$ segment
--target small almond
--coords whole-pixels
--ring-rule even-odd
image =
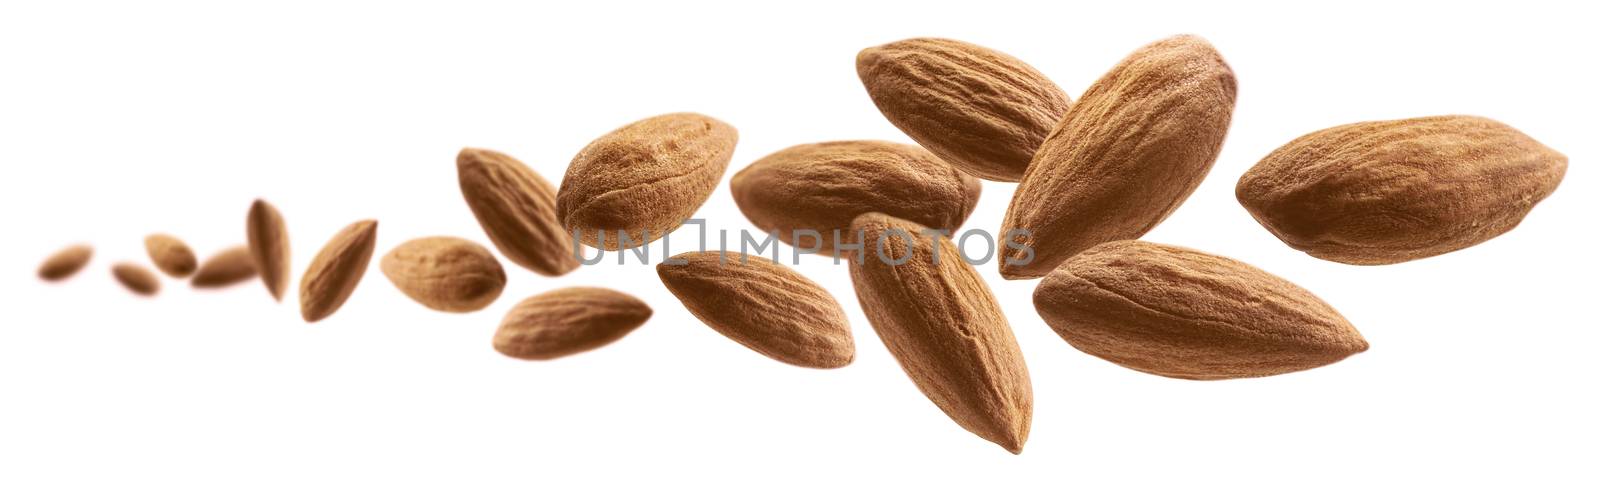
[[[303,319],[307,322],[316,322],[329,316],[339,309],[353,292],[365,274],[375,248],[377,224],[376,220],[365,220],[349,225],[336,234],[313,259],[301,280],[300,300]]]
[[[88,264],[93,254],[92,246],[81,244],[66,247],[54,253],[43,262],[38,269],[38,277],[47,281],[59,281],[67,278],[75,274]]]
[[[630,295],[609,289],[590,287],[574,287],[554,290],[523,300],[508,313],[493,337],[493,346],[497,352],[514,358],[532,360],[547,360],[595,349],[618,340],[642,325],[653,313],[646,303]]]
[[[518,265],[546,276],[558,276],[575,270],[580,264],[571,233],[564,229],[557,218],[555,187],[521,162],[505,154],[484,149],[464,148],[457,156],[458,180],[462,194],[475,217],[499,252]]]
[[[248,246],[257,271],[274,299],[281,301],[290,277],[290,246],[286,226],[282,217],[276,208],[263,200],[258,199],[251,206],[247,220],[247,236]]]
[[[470,312],[484,308],[498,298],[506,283],[506,275],[501,265],[487,249],[477,243],[454,237],[427,237],[412,240],[394,248],[383,257],[380,266],[387,278],[408,297],[432,309],[449,312]]]
[[[257,276],[257,272],[252,255],[247,246],[237,246],[218,252],[202,262],[190,281],[192,286],[196,288],[219,288],[239,283]]]
[[[1203,380],[1269,376],[1328,365],[1369,348],[1357,330],[1326,303],[1301,287],[1247,264],[1231,259],[1184,248],[1138,241],[1119,241],[1102,244],[1076,255],[1051,273],[1035,288],[1034,304],[1041,317],[1068,343],[1084,352],[1135,370],[1175,378]]]
[[[198,263],[194,252],[185,243],[173,236],[165,234],[153,234],[145,238],[144,242],[147,252],[156,268],[170,276],[179,278],[188,277],[197,269]]]
[[[132,292],[144,296],[151,296],[159,292],[160,286],[159,280],[153,272],[143,266],[132,263],[123,262],[115,264],[112,268],[112,272],[115,279]]]
[[[656,266],[658,274],[664,284],[692,314],[719,333],[761,354],[782,362],[809,368],[838,368],[849,364],[854,358],[854,346],[847,318],[839,304],[825,289],[791,269],[759,257],[748,257],[726,252],[696,252],[681,254]]]

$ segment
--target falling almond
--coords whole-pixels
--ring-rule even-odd
[[[277,209],[267,202],[258,199],[251,206],[247,221],[247,239],[250,253],[261,278],[274,298],[281,301],[289,280],[290,246],[285,223]]]
[[[364,220],[348,226],[335,235],[314,258],[301,280],[300,299],[303,319],[308,322],[316,322],[329,316],[339,309],[350,296],[366,272],[375,247],[377,222],[373,220]]]
[[[838,368],[849,364],[854,359],[854,346],[847,319],[840,305],[825,289],[791,269],[762,258],[724,252],[696,252],[678,255],[657,266],[658,275],[666,286],[692,314],[716,331],[757,352],[779,361],[809,368]]]

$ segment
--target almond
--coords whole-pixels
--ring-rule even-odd
[[[1439,116],[1348,124],[1307,134],[1272,152],[1242,176],[1236,188],[1237,197],[1254,218],[1285,243],[1318,258],[1350,264],[1371,265],[1396,263],[1443,254],[1482,243],[1516,227],[1535,205],[1552,193],[1564,177],[1568,158],[1504,123],[1475,116]]]
[[[123,262],[115,264],[112,268],[112,272],[115,279],[132,292],[144,296],[153,296],[160,290],[160,282],[154,273],[145,267],[133,263]]]
[[[617,250],[642,246],[661,237],[681,225],[706,201],[721,178],[732,155],[738,137],[734,127],[712,118],[694,113],[674,113],[648,118],[617,129],[591,142],[571,161],[556,197],[557,212],[563,226],[569,233],[579,233],[582,244],[606,250]]]
[[[195,271],[198,265],[194,252],[183,242],[175,237],[165,234],[154,234],[146,237],[144,241],[147,252],[155,266],[161,271],[170,276],[180,278],[189,276]]]
[[[1132,240],[1105,243],[1083,252],[1065,262],[1039,284],[1034,293],[1035,306],[1042,318],[1068,343],[1084,352],[1135,370],[1175,378],[1205,380],[1267,376],[1303,370],[1334,363],[1368,348],[1366,341],[1339,313],[1308,291],[1278,277],[1239,261],[1184,248]]]
[[[1164,220],[1194,191],[1215,161],[1227,131],[1235,101],[1236,83],[1232,70],[1206,40],[1193,36],[1177,36],[1150,44],[1134,52],[1088,89],[1041,146],[1014,194],[1000,234],[1010,240],[1001,246],[1001,275],[1008,279],[1040,278],[1072,255],[1102,242],[1138,238]]]
[[[1024,62],[1003,53],[961,41],[933,38],[913,38],[862,50],[856,58],[857,72],[870,97],[887,119],[916,142],[963,171],[987,180],[1020,181],[1036,150],[1070,106],[1069,96],[1042,74]]]
[[[857,216],[852,228],[863,232],[864,257],[851,259],[850,271],[859,302],[873,328],[917,387],[955,422],[970,431],[1015,453],[1020,453],[1028,435],[1032,411],[1032,392],[1029,376],[1017,342],[992,292],[972,267],[963,261],[948,238],[923,235],[924,226],[876,213]]]
[[[66,247],[53,254],[42,263],[37,272],[40,278],[47,281],[59,281],[67,278],[75,274],[88,264],[93,254],[92,246],[81,244]]]
[[[655,267],[664,284],[694,316],[719,333],[761,354],[784,363],[811,368],[838,368],[850,363],[854,356],[854,346],[847,319],[840,305],[825,289],[791,269],[759,257],[743,257],[739,254],[723,252],[682,253]],[[683,264],[673,264],[674,258]]]
[[[301,280],[300,300],[303,319],[307,322],[316,322],[333,314],[350,296],[365,274],[375,247],[377,222],[373,220],[365,220],[349,225],[336,234],[313,259]]]
[[[644,302],[630,295],[609,289],[590,287],[575,287],[554,290],[523,300],[508,313],[493,337],[493,346],[498,352],[514,358],[532,360],[547,360],[595,349],[620,339],[641,325],[651,317],[652,311]]]
[[[762,231],[778,233],[778,238],[786,243],[826,255],[835,255],[835,230],[841,243],[850,243],[854,238],[849,229],[852,220],[861,213],[880,212],[941,230],[954,231],[966,220],[976,205],[982,187],[977,179],[951,167],[920,147],[882,141],[842,141],[793,146],[764,157],[734,175],[731,181],[732,194],[741,211]],[[816,237],[797,235],[796,231],[816,231]]]
[[[285,223],[277,209],[263,200],[258,199],[252,205],[248,214],[247,233],[248,246],[256,269],[274,299],[281,300],[289,280],[290,258],[290,246]]]
[[[580,265],[581,252],[575,254],[571,233],[564,230],[557,217],[555,187],[517,159],[502,153],[483,149],[463,148],[457,156],[458,179],[461,191],[469,207],[491,241],[500,253],[518,265],[546,276],[558,276],[572,271]]]
[[[232,285],[249,279],[257,275],[255,263],[247,246],[237,246],[217,253],[202,262],[190,282],[194,288],[217,288]]]
[[[412,240],[394,248],[383,257],[380,266],[387,278],[408,297],[432,309],[449,312],[472,312],[488,306],[500,295],[506,283],[506,275],[499,263],[489,251],[477,243],[454,237],[427,237]]]

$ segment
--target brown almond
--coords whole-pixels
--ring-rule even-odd
[[[197,269],[198,264],[195,254],[185,243],[173,236],[165,234],[153,234],[145,238],[144,242],[147,252],[156,268],[170,276],[179,278],[188,277]]]
[[[855,352],[848,321],[839,303],[822,287],[789,268],[759,257],[743,257],[739,254],[724,252],[696,252],[677,255],[656,266],[658,274],[664,284],[694,316],[719,333],[761,354],[784,363],[811,368],[837,368],[850,364]]]
[[[290,260],[290,245],[285,223],[277,209],[263,200],[257,199],[252,203],[247,220],[247,242],[256,269],[274,299],[281,301],[289,280]]]
[[[160,286],[159,280],[153,272],[143,266],[132,263],[123,262],[115,264],[112,268],[113,275],[118,282],[131,291],[142,296],[151,296],[159,292]]]
[[[737,143],[737,132],[732,126],[707,116],[691,113],[675,113],[648,118],[617,129],[591,142],[571,162],[557,194],[557,212],[563,226],[569,233],[579,233],[585,245],[606,250],[616,250],[642,246],[661,237],[678,227],[704,203],[721,179]]]
[[[1071,345],[1092,355],[1135,370],[1175,378],[1205,380],[1267,376],[1309,369],[1333,363],[1369,348],[1367,342],[1339,313],[1308,291],[1278,277],[1239,261],[1184,248],[1131,240],[1105,243],[1076,255],[1043,279],[1034,292],[1035,307],[1046,323]]]
[[[314,258],[301,280],[300,300],[303,319],[307,322],[316,322],[329,316],[339,309],[353,292],[365,274],[375,248],[377,220],[363,220],[350,225],[335,234]]]
[[[67,278],[75,274],[88,264],[93,254],[93,249],[89,245],[79,244],[66,247],[52,254],[39,267],[37,273],[40,278],[47,281],[59,281]]]
[[[1236,83],[1232,70],[1210,44],[1196,36],[1177,36],[1153,43],[1135,51],[1088,89],[1041,146],[1013,196],[1000,235],[1009,241],[1000,247],[1002,277],[1009,279],[1040,278],[1071,256],[1102,242],[1139,238],[1170,215],[1197,187],[1215,161],[1227,131],[1235,101]]]
[[[732,194],[741,211],[761,230],[778,233],[778,238],[789,245],[833,256],[836,232],[839,242],[849,244],[855,239],[849,229],[852,220],[861,213],[878,212],[912,221],[925,226],[954,232],[975,208],[982,187],[978,179],[953,168],[921,147],[882,141],[842,141],[794,146],[768,155],[735,174],[731,181]],[[796,231],[816,231],[815,237],[802,233],[797,236]]]
[[[977,45],[949,39],[915,38],[861,50],[856,60],[858,74],[872,100],[888,120],[916,142],[963,171],[984,179],[1015,182],[1021,179],[1036,150],[1070,106],[1069,96],[1037,70],[1012,56]]]
[[[458,155],[457,162],[459,186],[467,204],[491,241],[500,253],[518,265],[546,276],[558,276],[575,270],[580,264],[571,233],[563,229],[557,217],[555,187],[520,161],[503,153],[483,149],[463,148]]]
[[[506,275],[499,263],[489,251],[477,243],[454,237],[427,237],[412,240],[394,248],[383,257],[380,266],[387,278],[408,297],[432,309],[449,312],[472,312],[488,306],[500,295],[506,283]]]
[[[1391,264],[1448,253],[1481,243],[1515,228],[1533,207],[1553,192],[1566,174],[1568,158],[1504,123],[1480,117],[1454,115],[1347,124],[1307,134],[1275,150],[1242,176],[1235,191],[1238,199],[1256,220],[1289,246],[1318,258],[1357,265]]]
[[[1029,376],[1017,342],[992,292],[972,267],[962,260],[949,238],[925,236],[922,225],[871,212],[857,217],[852,228],[861,231],[866,248],[851,260],[850,271],[859,302],[873,328],[917,387],[954,421],[971,432],[1016,453],[1020,453],[1029,433],[1032,411],[1032,392]]]
[[[238,246],[224,250],[213,255],[202,262],[190,281],[192,286],[196,288],[218,288],[233,285],[256,277],[257,272],[253,258],[247,246]]]
[[[592,287],[573,287],[550,291],[521,301],[506,316],[493,337],[493,346],[496,351],[514,358],[530,360],[547,360],[595,349],[618,340],[643,324],[652,315],[652,311],[646,303],[630,295],[609,289]]]

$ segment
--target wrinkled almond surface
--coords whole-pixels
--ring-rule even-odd
[[[475,217],[499,252],[518,265],[545,276],[559,276],[575,269],[581,264],[575,254],[571,233],[563,229],[557,217],[555,187],[521,162],[505,154],[484,149],[464,148],[457,157],[458,180],[462,194]]]
[[[849,229],[852,220],[862,213],[879,212],[938,229],[956,231],[973,210],[981,193],[980,181],[951,167],[920,147],[882,141],[841,141],[793,146],[764,157],[734,175],[731,181],[732,194],[741,211],[763,232],[777,231],[779,239],[793,246],[816,250],[823,255],[834,255],[834,231],[839,231],[839,242],[848,244],[855,240]],[[815,239],[803,232],[797,241],[795,230],[817,231]]]
[[[153,296],[160,290],[160,282],[154,272],[138,264],[124,262],[115,264],[112,268],[113,275],[118,282],[131,291],[142,296]]]
[[[1105,243],[1076,255],[1041,281],[1034,293],[1035,306],[1041,317],[1068,343],[1084,352],[1135,370],[1175,378],[1203,380],[1267,376],[1303,370],[1334,363],[1368,348],[1366,341],[1339,313],[1309,292],[1285,280],[1242,262],[1179,247],[1130,240]]]
[[[609,250],[637,247],[658,239],[679,226],[703,204],[720,180],[732,155],[738,136],[732,126],[707,116],[691,113],[673,113],[649,118],[624,126],[597,139],[581,150],[569,166],[557,195],[557,213],[568,234],[581,230],[581,241],[588,246]],[[629,240],[621,241],[620,230]]]
[[[664,284],[692,314],[716,331],[757,352],[779,361],[809,368],[838,368],[850,363],[854,356],[854,347],[847,318],[838,302],[825,289],[791,269],[763,258],[728,252],[693,252],[673,256],[683,264],[663,263],[656,266],[658,274]]]
[[[301,280],[300,300],[303,319],[308,322],[315,322],[323,319],[334,313],[347,300],[364,276],[375,248],[377,224],[376,220],[365,220],[349,225],[336,234],[313,259]]]
[[[850,271],[859,302],[873,328],[917,387],[954,421],[975,434],[1019,454],[1029,434],[1032,411],[1031,382],[1017,342],[995,298],[973,267],[961,260],[949,238],[922,235],[923,226],[874,212],[857,217],[852,228],[863,231],[866,247],[863,260],[851,259]],[[879,239],[884,241],[881,255],[877,248]],[[938,261],[934,261],[934,246],[938,247]]]
[[[1371,265],[1396,263],[1437,255],[1476,245],[1511,230],[1563,180],[1568,158],[1502,122],[1474,116],[1439,116],[1342,125],[1305,135],[1272,152],[1238,180],[1236,197],[1262,225],[1290,246],[1318,258],[1351,264]]]
[[[1138,238],[1164,220],[1194,191],[1214,163],[1228,129],[1237,88],[1232,70],[1210,44],[1196,36],[1176,36],[1147,45],[1131,54],[1087,90],[1043,143],[1014,194],[998,237],[1010,236],[1011,244],[1001,244],[1000,272],[1007,280],[1043,277],[1068,257],[1102,242]],[[1021,246],[1033,249],[1030,261]],[[1031,235],[1019,233],[1015,229],[1031,231]]]
[[[286,226],[282,217],[275,207],[263,200],[258,199],[251,205],[247,222],[247,242],[256,269],[272,296],[280,302],[287,287],[290,275],[290,246]]]
[[[381,270],[394,285],[410,298],[432,309],[449,312],[472,312],[488,306],[500,295],[506,283],[506,275],[501,265],[487,249],[476,243],[455,237],[425,237],[411,240],[394,248],[384,256],[380,264]]]
[[[93,254],[93,248],[87,245],[79,244],[66,247],[48,257],[40,266],[37,272],[39,277],[47,281],[57,281],[65,279],[77,273],[89,262]]]
[[[508,313],[492,339],[495,350],[513,358],[533,360],[547,360],[595,349],[620,339],[640,326],[651,316],[652,311],[646,303],[630,295],[609,289],[592,287],[575,287],[554,290],[523,300]]]
[[[872,100],[889,121],[921,145],[966,173],[990,180],[1020,181],[1036,150],[1070,106],[1069,97],[1050,80],[1030,66],[1004,53],[961,41],[932,38],[914,38],[862,50],[856,60],[858,74]]]
[[[145,238],[144,242],[147,252],[156,268],[170,276],[180,278],[189,276],[197,269],[198,263],[194,252],[185,243],[173,236],[165,234],[153,234]]]

